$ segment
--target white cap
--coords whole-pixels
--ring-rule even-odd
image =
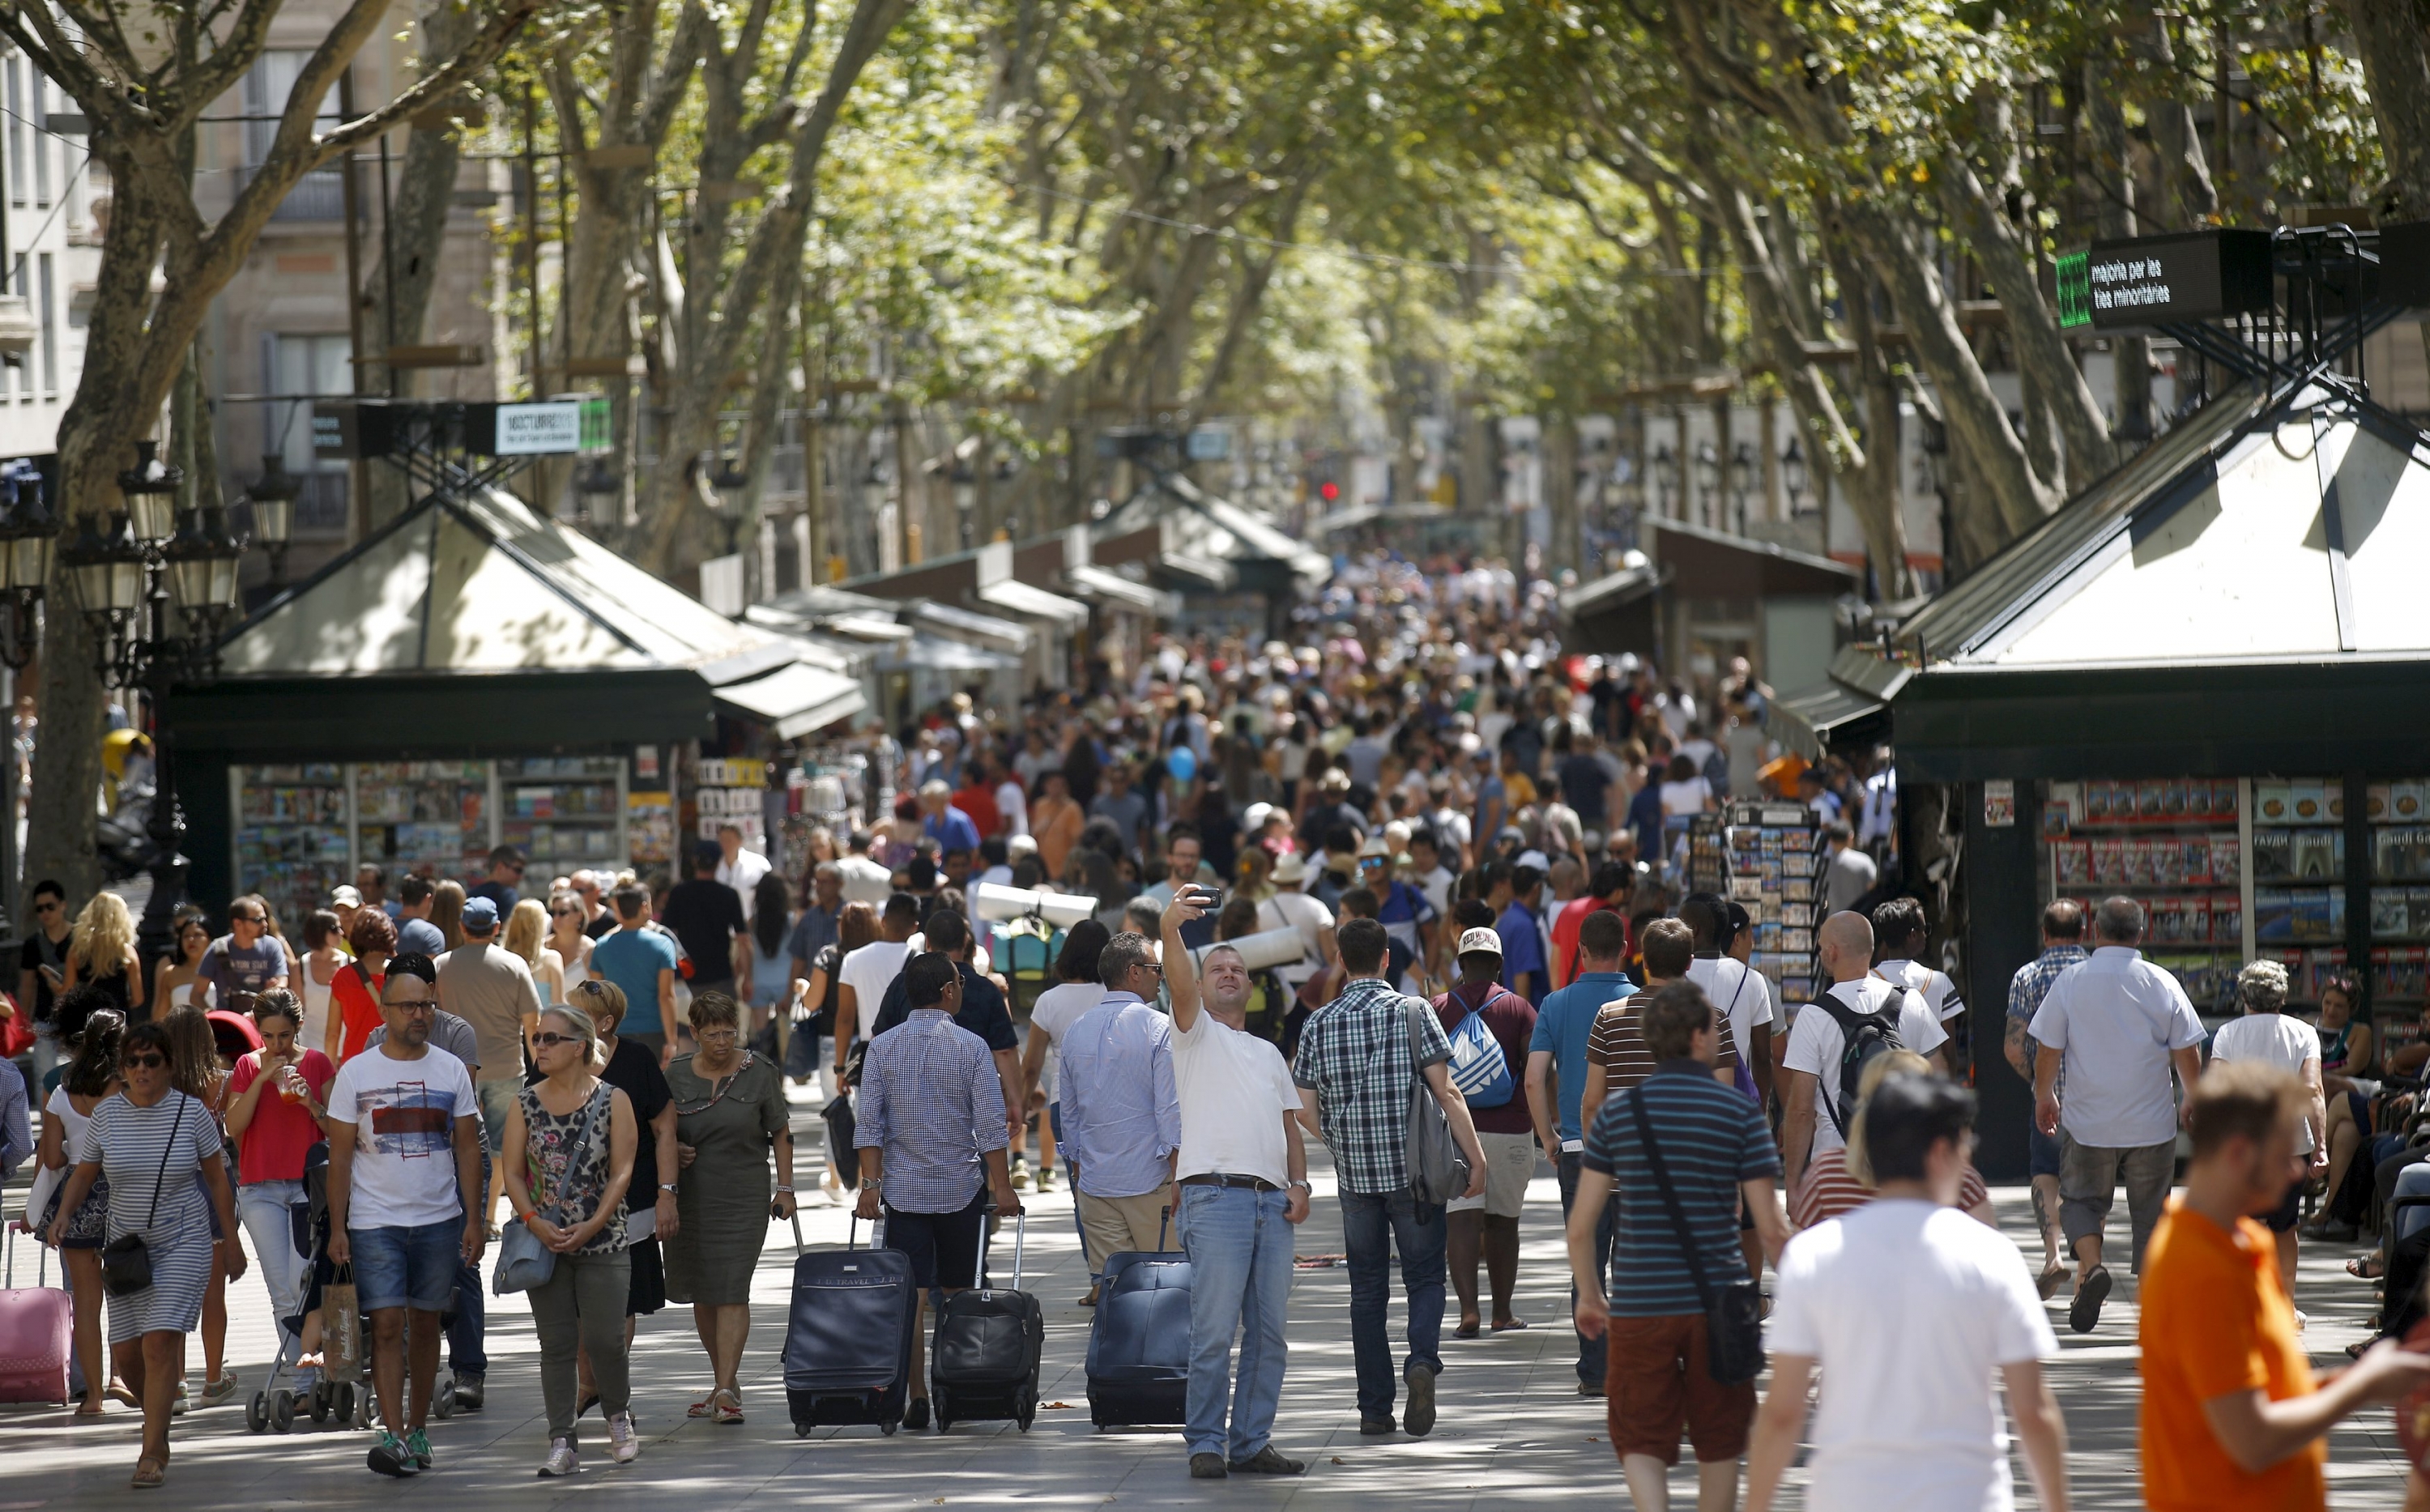
[[[1515,865],[1533,868],[1541,873],[1550,870],[1550,860],[1541,850],[1531,849],[1523,852],[1517,858]]]
[[[1493,955],[1498,957],[1504,954],[1504,948],[1498,933],[1490,927],[1475,927],[1465,931],[1459,939],[1457,954],[1463,955],[1473,953]]]
[[[1260,802],[1249,805],[1243,812],[1241,822],[1243,833],[1253,835],[1263,827],[1269,818],[1274,811],[1273,805]]]

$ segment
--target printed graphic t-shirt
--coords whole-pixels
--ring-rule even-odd
[[[339,1071],[326,1099],[330,1118],[356,1126],[356,1145],[348,1215],[348,1228],[417,1227],[461,1220],[462,1213],[452,1140],[455,1119],[473,1116],[477,1105],[474,1084],[460,1058],[433,1045],[415,1060],[395,1059],[376,1049],[351,1058]]]

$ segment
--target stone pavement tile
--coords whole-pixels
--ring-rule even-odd
[[[1299,1271],[1291,1308],[1292,1350],[1275,1442],[1311,1466],[1305,1478],[1190,1482],[1178,1432],[1091,1430],[1083,1369],[1090,1314],[1075,1303],[1087,1287],[1067,1193],[1032,1194],[1024,1287],[1041,1297],[1049,1324],[1039,1418],[1026,1436],[1008,1423],[961,1423],[946,1434],[827,1428],[797,1440],[785,1413],[778,1359],[793,1243],[786,1226],[774,1224],[754,1291],[752,1337],[743,1377],[747,1424],[724,1428],[681,1415],[707,1387],[707,1364],[683,1306],[642,1321],[633,1371],[645,1448],[634,1466],[608,1470],[600,1418],[582,1421],[586,1472],[569,1483],[533,1479],[545,1446],[530,1316],[519,1298],[491,1300],[488,1409],[433,1425],[439,1468],[414,1482],[387,1482],[364,1470],[365,1437],[331,1427],[254,1438],[233,1406],[191,1413],[174,1427],[169,1504],[271,1509],[415,1504],[479,1508],[776,1506],[815,1501],[856,1507],[1169,1506],[1319,1509],[1390,1504],[1397,1511],[1626,1504],[1599,1399],[1577,1398],[1556,1191],[1542,1167],[1526,1211],[1518,1311],[1531,1328],[1467,1342],[1444,1338],[1440,1425],[1429,1439],[1360,1437],[1347,1326],[1348,1273],[1340,1268]],[[2077,1505],[2122,1510],[2140,1506],[2135,1458],[2134,1307],[2124,1287],[2089,1339],[2064,1331],[2065,1288],[2052,1303],[2064,1351],[2052,1372],[2070,1423]],[[115,1408],[101,1424],[75,1427],[56,1408],[0,1406],[0,1512],[124,1504],[138,1420]],[[2403,1485],[2388,1412],[2382,1408],[2332,1439],[2332,1502],[2338,1507],[2393,1506]],[[2369,1290],[2341,1271],[2351,1246],[2309,1248],[2301,1285],[2321,1365],[2359,1334]],[[272,1346],[259,1284],[250,1275],[232,1288],[229,1355],[252,1390]],[[1340,1253],[1338,1208],[1317,1151],[1319,1197],[1295,1246],[1304,1256]],[[806,1207],[803,1233],[811,1245],[842,1244],[848,1226],[843,1208]],[[2022,1188],[1994,1193],[2007,1230],[2039,1253]],[[815,1185],[816,1111],[805,1099],[796,1105],[807,1191]],[[1673,1482],[1677,1505],[1692,1504],[1689,1470]],[[1793,1471],[1786,1506],[1802,1506],[1803,1471]],[[991,1253],[1001,1276],[1011,1260],[1007,1235]]]

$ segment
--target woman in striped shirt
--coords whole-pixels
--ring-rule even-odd
[[[1932,1075],[1929,1062],[1911,1051],[1899,1050],[1881,1055],[1866,1067],[1859,1087],[1859,1101],[1845,1147],[1816,1152],[1793,1198],[1791,1217],[1800,1231],[1870,1203],[1874,1195],[1864,1155],[1865,1107],[1882,1082],[1893,1075]],[[1999,1226],[1989,1201],[1987,1186],[1969,1159],[1964,1168],[1958,1207],[1989,1226]]]

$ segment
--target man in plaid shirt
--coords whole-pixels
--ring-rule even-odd
[[[2014,973],[2008,993],[2005,1045],[2006,1057],[2030,1086],[2039,1049],[2026,1028],[2061,973],[2089,958],[2082,942],[2086,920],[2080,902],[2062,898],[2048,904],[2041,916],[2042,952]],[[2065,1272],[2059,1221],[2061,1148],[2059,1138],[2034,1127],[2029,1117],[2029,1170],[2034,1210],[2045,1245],[2045,1262],[2037,1282],[2044,1301],[2054,1293]]]
[[[1470,1198],[1484,1193],[1488,1165],[1464,1100],[1449,1080],[1450,1044],[1426,1003],[1401,994],[1384,978],[1390,938],[1380,922],[1357,918],[1342,924],[1336,943],[1350,978],[1340,996],[1310,1016],[1301,1033],[1293,1072],[1302,1099],[1301,1124],[1324,1138],[1336,1165],[1351,1291],[1351,1319],[1362,1435],[1391,1434],[1396,1392],[1386,1324],[1390,1255],[1397,1243],[1407,1303],[1407,1357],[1403,1371],[1410,1392],[1403,1424],[1414,1437],[1429,1433],[1435,1421],[1435,1378],[1441,1369],[1439,1343],[1445,1301],[1446,1209],[1418,1202],[1406,1166],[1405,1146],[1412,1088],[1423,1075],[1471,1167]]]

